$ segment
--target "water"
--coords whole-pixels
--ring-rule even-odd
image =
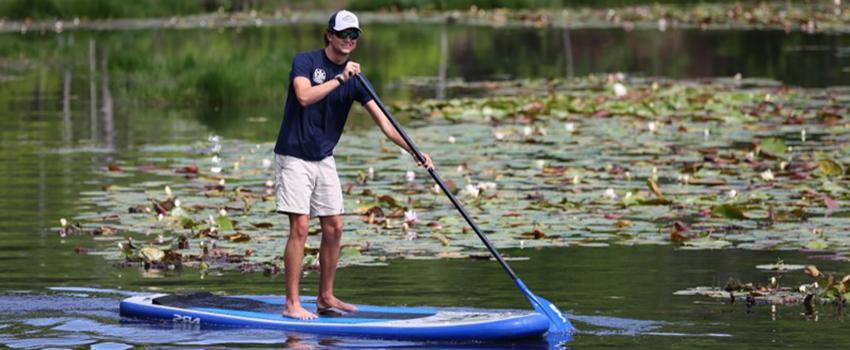
[[[72,217],[88,207],[78,199],[81,192],[138,180],[105,175],[108,164],[136,164],[145,145],[189,144],[213,134],[256,142],[274,141],[282,107],[280,102],[250,102],[252,95],[283,96],[287,57],[318,44],[319,27],[271,28],[217,31],[212,30],[76,33],[42,36],[0,35],[0,75],[7,81],[0,83],[0,319],[0,344],[14,348],[81,347],[118,350],[127,346],[175,347],[196,346],[240,347],[293,346],[293,336],[276,332],[241,330],[216,332],[167,328],[119,319],[116,305],[125,292],[170,292],[203,290],[233,294],[281,294],[282,278],[232,272],[201,274],[193,270],[149,274],[134,268],[115,268],[99,257],[74,252],[93,245],[91,237],[57,237],[58,217]],[[440,76],[470,80],[560,76],[619,71],[640,75],[660,75],[677,78],[742,75],[775,78],[788,84],[815,87],[849,84],[848,35],[718,31],[638,31],[627,33],[619,29],[551,30],[376,25],[370,29],[357,55],[387,102],[435,96],[452,96],[452,90],[418,90],[398,83],[406,76]],[[838,309],[823,308],[808,316],[801,306],[753,308],[698,298],[673,296],[674,291],[700,285],[722,286],[730,276],[745,281],[765,281],[771,274],[754,270],[753,266],[782,258],[788,263],[817,263],[822,270],[844,270],[846,264],[811,259],[801,252],[684,251],[669,247],[615,247],[508,251],[512,255],[532,258],[510,263],[532,290],[567,311],[580,331],[568,346],[655,348],[687,345],[691,348],[816,347],[845,343],[844,316]],[[527,308],[527,302],[493,261],[426,261],[400,260],[383,267],[350,267],[339,271],[339,296],[359,303]],[[176,60],[189,72],[199,72],[188,61],[220,67],[208,61],[196,62],[208,50],[213,50],[225,65],[257,85],[233,101],[216,94],[227,90],[228,83],[204,85],[188,78],[158,79],[172,75]],[[114,97],[112,113],[92,112],[89,107],[88,39],[110,52],[110,95]],[[400,347],[429,345],[303,336],[298,341],[313,347]],[[160,94],[144,88],[198,90],[198,100],[161,99]],[[491,344],[495,347],[523,346],[543,348],[556,345],[543,340],[520,344]],[[63,286],[107,289],[103,291],[68,291],[48,289]],[[304,278],[305,293],[315,292],[316,275]],[[270,60],[254,71],[240,66],[240,62],[260,62]],[[68,98],[63,95],[65,71],[72,73]],[[104,103],[100,75],[93,83]],[[369,127],[368,120],[349,124],[354,129]],[[789,275],[787,284],[803,281],[803,276]],[[138,101],[139,94],[152,97]]]

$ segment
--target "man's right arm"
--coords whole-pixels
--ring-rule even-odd
[[[299,103],[303,107],[308,106],[324,98],[334,89],[342,84],[336,79],[332,79],[321,84],[313,86],[307,78],[302,76],[298,76],[294,78],[293,83],[295,94]]]
[[[336,77],[313,87],[308,78],[301,76],[296,76],[293,80],[293,84],[296,97],[299,103],[303,108],[319,101],[328,95],[333,90],[361,71],[358,63],[349,61],[344,69],[343,73]]]

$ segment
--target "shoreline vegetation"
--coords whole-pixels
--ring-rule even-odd
[[[463,9],[444,9],[434,6],[400,8],[396,6],[357,6],[358,1],[351,2],[351,8],[358,11],[363,23],[453,23],[486,26],[519,26],[543,28],[623,28],[626,32],[635,29],[657,28],[662,31],[670,29],[733,30],[781,30],[787,32],[801,31],[807,33],[850,33],[850,8],[839,0],[806,3],[788,2],[701,3],[690,5],[671,5],[661,4],[602,7],[588,7],[493,8],[470,6]],[[324,24],[329,10],[306,7],[262,7],[258,10],[247,7],[204,7],[202,12],[194,12],[186,6],[166,6],[162,12],[139,12],[142,16],[123,15],[98,17],[82,15],[63,16],[58,10],[31,10],[31,16],[10,10],[0,6],[0,33],[42,34],[59,33],[70,30],[123,30],[167,28],[174,29],[274,26],[300,24]]]

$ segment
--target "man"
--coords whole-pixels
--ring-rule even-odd
[[[299,286],[304,249],[310,217],[319,217],[322,234],[319,257],[320,265],[320,282],[317,303],[319,313],[329,312],[344,313],[356,311],[356,307],[335,298],[333,290],[334,276],[339,258],[343,207],[342,193],[333,155],[333,150],[341,136],[350,108],[354,101],[360,102],[387,137],[408,152],[412,152],[365,89],[354,76],[361,72],[359,64],[349,59],[361,34],[358,18],[351,12],[343,10],[331,15],[324,37],[326,46],[322,49],[298,54],[293,61],[284,116],[275,147],[275,167],[277,210],[289,216],[290,232],[285,252],[286,303],[283,312],[284,316],[306,320],[318,318],[315,314],[303,308],[299,300]],[[433,168],[430,158],[426,153],[424,167]]]

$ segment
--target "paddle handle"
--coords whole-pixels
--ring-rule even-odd
[[[476,234],[481,240],[503,268],[515,281],[519,280],[518,277],[499,253],[488,238],[482,233],[480,229],[459,201],[451,192],[441,178],[438,172],[434,169],[427,169],[428,172]],[[425,163],[425,158],[397,121],[392,116],[370,85],[366,83],[361,74],[357,74],[356,78],[364,87],[394,128],[413,152],[415,157],[421,165]]]

